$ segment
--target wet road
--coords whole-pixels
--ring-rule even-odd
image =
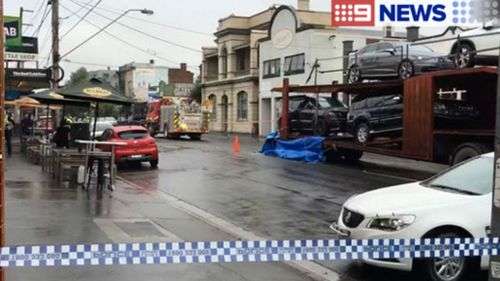
[[[255,152],[261,147],[257,140],[249,138],[240,138],[242,150],[237,154],[232,153],[232,139],[217,135],[213,135],[200,142],[185,140],[174,141],[158,139],[161,155],[159,170],[151,170],[147,167],[120,170],[120,176],[145,190],[153,191],[158,190],[179,198],[195,206],[235,224],[262,237],[278,239],[297,239],[334,238],[328,227],[331,222],[337,219],[343,202],[352,195],[381,187],[403,183],[411,180],[404,178],[407,174],[365,165],[329,164],[312,165],[265,157]],[[339,273],[342,280],[384,281],[393,280],[405,280],[413,278],[411,274],[374,268],[357,262],[328,262],[322,264]],[[426,177],[422,174],[409,173],[415,177]]]

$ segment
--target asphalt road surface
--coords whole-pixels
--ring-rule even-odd
[[[282,239],[323,239],[334,238],[333,232],[329,230],[329,224],[338,218],[342,203],[352,195],[379,188],[424,178],[443,167],[435,166],[426,172],[415,172],[389,168],[383,165],[397,167],[398,163],[389,158],[379,158],[373,155],[366,158],[378,164],[363,163],[356,165],[350,165],[345,163],[313,165],[266,157],[256,152],[260,147],[259,140],[241,136],[241,153],[232,153],[232,138],[219,135],[211,135],[200,141],[158,139],[161,156],[159,170],[150,170],[145,164],[142,168],[134,167],[121,169],[120,176],[138,187],[151,191],[156,190],[176,197],[207,212],[230,222],[263,238]],[[376,268],[357,262],[326,262],[321,264],[338,273],[340,280],[386,281],[412,279],[412,274]],[[402,165],[408,167],[423,165],[416,162],[406,162]]]

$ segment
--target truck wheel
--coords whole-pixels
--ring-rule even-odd
[[[361,144],[365,144],[369,141],[371,137],[370,133],[370,129],[368,125],[364,122],[360,122],[355,128],[354,133],[354,137],[357,142]]]
[[[354,163],[358,162],[362,157],[363,156],[363,152],[362,151],[347,149],[343,149],[342,152],[341,152],[347,162]]]
[[[190,134],[190,138],[191,140],[195,140],[197,141],[201,140],[201,134]]]
[[[451,163],[452,165],[456,165],[471,158],[481,155],[490,151],[484,144],[480,143],[466,143],[464,144],[459,146],[455,151]]]

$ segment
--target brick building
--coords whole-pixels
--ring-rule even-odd
[[[168,73],[168,78],[169,84],[165,94],[167,96],[172,96],[187,97],[191,95],[191,91],[194,87],[194,73],[187,70],[187,63],[181,63],[179,68],[169,68]]]

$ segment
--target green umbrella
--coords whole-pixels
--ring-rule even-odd
[[[84,100],[94,102],[96,103],[95,114],[93,129],[93,137],[95,138],[96,125],[98,116],[99,102],[109,103],[123,105],[131,105],[133,102],[133,100],[127,97],[114,88],[110,84],[95,78],[93,78],[88,81],[72,86],[65,87],[58,90],[58,93],[62,95],[67,98],[74,99]]]
[[[48,119],[48,114],[50,105],[64,105],[62,106],[68,105],[89,106],[91,102],[75,99],[69,99],[58,93],[58,89],[48,89],[30,95],[29,97],[34,99],[42,103],[47,105],[47,117]],[[49,123],[47,119],[46,124],[46,134],[48,134],[48,127]],[[63,113],[64,115],[64,108]]]
[[[76,99],[67,98],[58,92],[61,89],[48,89],[30,95],[29,97],[34,99],[40,102],[41,103],[51,105],[80,105],[84,106],[87,105],[87,107],[90,103],[91,102],[87,101]]]
[[[65,87],[58,90],[60,94],[67,98],[85,100],[94,102],[98,103],[101,102],[117,104],[125,105],[129,105],[133,103],[133,100],[127,97],[109,84],[98,79],[93,78],[88,81],[72,86]]]

